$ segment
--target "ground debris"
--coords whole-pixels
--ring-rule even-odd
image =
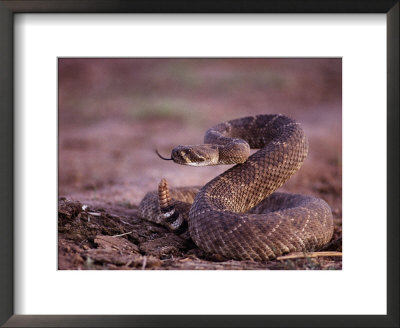
[[[64,199],[59,199],[58,236],[58,245],[59,249],[58,264],[59,269],[104,270],[160,270],[302,270],[318,270],[341,269],[341,257],[301,258],[291,258],[265,262],[228,260],[214,254],[208,254],[198,248],[191,240],[178,235],[161,226],[140,219],[138,211],[116,205],[104,206],[100,208],[90,204],[83,208],[82,202]],[[341,241],[340,236],[329,245],[329,251],[340,251]],[[88,212],[100,214],[92,217]],[[341,232],[341,227],[337,227],[337,233]]]

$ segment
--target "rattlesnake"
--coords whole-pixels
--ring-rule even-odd
[[[256,115],[233,120],[216,125],[206,132],[203,145],[179,146],[173,149],[171,159],[180,164],[197,166],[227,164],[237,164],[201,187],[169,189],[165,178],[161,181],[158,192],[149,192],[138,205],[143,218],[166,226],[170,229],[180,233],[187,227],[191,238],[198,247],[208,253],[218,254],[226,259],[247,260],[269,260],[290,252],[317,250],[329,242],[333,234],[333,224],[331,208],[324,200],[310,196],[277,192],[273,192],[281,186],[299,169],[306,157],[308,150],[308,141],[299,123],[283,115]],[[260,149],[249,157],[250,148]]]

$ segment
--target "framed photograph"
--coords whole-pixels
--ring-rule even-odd
[[[342,58],[88,58],[66,57],[58,59],[58,146],[59,166],[58,179],[59,199],[58,270],[92,269],[107,270],[198,270],[265,269],[288,270],[298,269],[341,270],[342,130]],[[159,152],[172,154],[172,159],[161,156]],[[205,135],[205,144],[199,144],[199,136]],[[196,214],[207,213],[196,223]],[[204,193],[206,204],[200,204],[200,196]],[[208,183],[209,190],[198,188]],[[247,246],[242,239],[248,233]]]
[[[1,92],[0,227],[1,276],[0,321],[5,327],[30,326],[250,326],[398,326],[398,288],[399,106],[398,97],[399,1],[301,2],[290,0],[277,2],[187,3],[174,2],[92,1],[83,3],[66,1],[0,1]]]

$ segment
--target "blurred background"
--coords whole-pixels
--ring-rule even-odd
[[[60,58],[59,63],[59,195],[93,204],[118,204],[122,206],[136,207],[146,192],[156,189],[161,178],[166,177],[172,187],[177,186],[202,185],[229,167],[188,167],[161,160],[153,153],[156,147],[166,157],[176,145],[202,143],[204,133],[209,127],[224,121],[245,116],[266,113],[280,113],[291,117],[302,124],[310,143],[310,152],[303,167],[280,189],[294,192],[315,195],[325,199],[331,206],[336,219],[341,218],[341,208],[342,100],[342,59],[96,59]]]

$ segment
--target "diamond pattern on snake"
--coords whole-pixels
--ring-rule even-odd
[[[157,191],[147,193],[139,205],[141,215],[144,219],[163,225],[179,234],[188,233],[195,244],[205,252],[219,255],[227,259],[266,261],[291,252],[308,252],[320,249],[331,240],[333,233],[333,222],[331,208],[324,200],[306,195],[276,192],[302,165],[308,153],[308,141],[300,124],[282,114],[270,114],[245,117],[221,123],[207,130],[204,137],[204,144],[196,145],[179,145],[172,150],[171,157],[166,159],[182,165],[198,166],[232,164],[237,164],[201,187],[169,188],[166,180],[162,178]],[[259,150],[250,156],[250,149]]]

